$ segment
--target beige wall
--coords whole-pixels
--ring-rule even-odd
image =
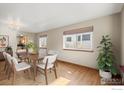
[[[121,50],[122,48],[121,57],[121,64],[124,65],[124,6],[121,13],[121,27],[122,31],[121,38],[122,39],[121,42]]]
[[[99,18],[83,22],[68,26],[60,28],[47,31],[48,35],[48,49],[50,49],[58,51],[59,55],[59,59],[62,60],[73,63],[81,65],[90,67],[95,68],[97,67],[97,63],[96,60],[98,53],[98,51],[96,47],[98,46],[102,36],[103,35],[109,34],[111,36],[113,45],[114,45],[114,50],[117,60],[118,63],[120,63],[120,55],[121,49],[120,51],[121,39],[120,37],[121,33],[121,24],[120,13],[119,13],[117,14],[116,14]],[[64,50],[62,49],[63,43],[63,32],[71,29],[80,28],[90,26],[92,26],[92,24],[94,28],[93,35],[93,51],[95,52],[90,52],[76,51],[72,51]],[[38,37],[40,34],[41,33],[38,33]]]

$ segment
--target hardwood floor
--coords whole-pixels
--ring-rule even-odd
[[[59,62],[59,66],[60,76],[61,76],[70,80],[69,85],[99,85],[100,83],[100,78],[97,70],[81,66],[79,66],[77,65],[64,62],[59,61],[61,62]]]
[[[97,70],[85,67],[72,64],[60,61],[58,61],[57,64],[57,73],[58,77],[56,80],[54,73],[55,72],[48,73],[48,79],[49,85],[99,85],[100,83],[100,78],[98,74],[98,71]],[[37,77],[36,76],[36,81],[33,80],[33,70],[30,77],[29,78],[28,72],[24,73],[25,72],[21,72],[16,75],[16,79],[14,84],[17,85],[45,85],[45,79],[44,75],[42,75],[39,71]],[[3,72],[4,62],[0,62],[0,85],[11,85],[12,83],[12,76],[13,76],[12,74],[9,81],[6,76],[4,70]]]

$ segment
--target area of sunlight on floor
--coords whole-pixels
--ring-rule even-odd
[[[59,77],[59,78],[55,80],[55,81],[50,84],[51,85],[66,85],[71,81],[68,79],[63,77]]]

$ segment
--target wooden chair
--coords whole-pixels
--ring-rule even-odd
[[[13,56],[13,52],[11,51],[12,52],[7,51],[9,52],[4,51],[3,54],[5,61],[4,70],[7,75],[8,75],[9,65],[9,61],[7,59],[7,55]]]
[[[43,59],[47,54],[47,48],[42,48],[44,49],[39,49],[38,54],[38,64],[42,59],[43,61]]]
[[[8,67],[7,65],[7,73],[6,73],[9,80],[9,78],[10,72],[12,68],[11,64],[12,66],[11,59],[11,55],[7,53],[6,54],[6,58]]]
[[[29,74],[30,77],[31,75],[31,71],[30,70],[31,66],[25,62],[18,63],[18,60],[14,57],[12,57],[12,61],[13,75],[13,83],[15,81],[16,73],[22,71],[28,70]]]
[[[8,55],[12,56],[6,52],[3,52],[3,54],[5,61],[4,70],[6,75],[10,75],[9,74],[8,71],[9,73],[9,67],[10,69],[9,65],[10,67],[9,62],[7,58],[7,54]],[[8,77],[9,76],[7,76],[7,77]]]
[[[9,77],[8,77],[9,79],[12,72],[13,74],[13,83],[12,81],[13,85],[16,77],[16,73],[22,71],[28,70],[28,71],[31,77],[31,73],[30,70],[31,66],[25,62],[18,63],[18,61],[15,57],[11,57],[11,56],[7,54],[7,58],[9,62],[10,66],[9,67]]]
[[[28,53],[27,49],[17,49],[16,52],[18,59],[19,60],[21,61],[19,62],[24,61],[28,60],[27,55],[28,57]]]
[[[47,55],[52,55],[56,54],[58,57],[58,51],[52,50],[48,50]],[[58,66],[57,62],[55,62],[56,68]]]
[[[47,54],[47,48],[43,48],[45,49],[39,49],[38,54],[39,59],[40,59],[44,58]]]
[[[45,56],[45,57],[42,61],[42,63],[37,64],[37,72],[39,68],[41,70],[45,73],[42,74],[46,74],[45,75],[46,84],[48,85],[47,72],[53,70],[55,74],[56,79],[57,77],[56,68],[55,64],[57,55],[53,55],[49,56]]]

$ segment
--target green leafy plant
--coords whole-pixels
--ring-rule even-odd
[[[29,49],[33,49],[34,52],[36,49],[36,47],[34,43],[32,42],[30,42],[26,44],[26,48]]]
[[[112,51],[112,47],[111,38],[110,40],[109,35],[105,35],[107,36],[102,36],[102,40],[100,42],[100,46],[96,47],[99,48],[99,54],[97,58],[98,64],[98,68],[101,70],[108,72],[110,72],[114,75],[118,74],[117,73],[117,70],[114,63],[115,63],[115,58]]]

